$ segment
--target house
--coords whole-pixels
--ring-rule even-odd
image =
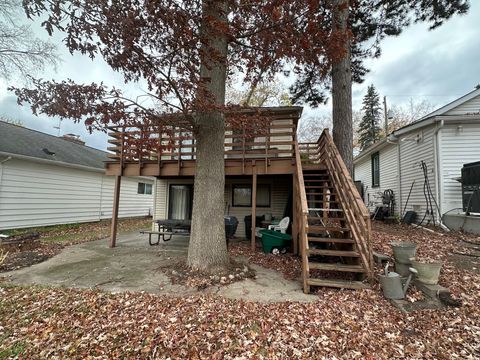
[[[324,131],[316,143],[298,143],[296,131],[302,107],[235,108],[225,113],[226,118],[224,167],[225,171],[225,188],[211,190],[224,192],[225,214],[237,217],[240,223],[235,236],[246,237],[254,249],[256,245],[255,227],[267,227],[269,221],[257,223],[257,215],[271,215],[278,219],[287,216],[291,219],[292,252],[301,254],[304,292],[309,292],[311,286],[327,286],[345,288],[361,288],[366,286],[360,278],[373,275],[372,252],[369,244],[370,230],[370,220],[369,215],[341,158],[328,131]],[[192,214],[192,199],[196,164],[195,137],[193,133],[171,124],[171,114],[166,121],[154,124],[130,126],[114,126],[109,128],[112,155],[106,165],[106,174],[116,178],[116,194],[120,193],[123,176],[155,176],[154,207],[154,221],[164,221],[175,220],[188,227]],[[340,280],[334,275],[339,272],[351,273],[354,280]],[[116,244],[116,228],[113,220],[110,244],[113,248]],[[245,216],[251,216],[251,222],[243,222]]]
[[[462,165],[480,160],[480,88],[475,90],[440,108],[414,122],[391,133],[388,137],[364,150],[354,160],[354,178],[362,184],[364,201],[371,212],[382,202],[381,195],[388,189],[392,189],[395,197],[395,213],[402,217],[406,211],[415,211],[417,215],[417,222],[432,222],[439,223],[443,215],[462,211],[462,189],[460,180]]]
[[[107,153],[87,146],[75,136],[69,135],[57,137],[23,127],[0,121],[0,230],[72,223],[89,222],[112,218],[114,180],[105,174],[104,162],[108,160]],[[130,217],[151,215],[153,211],[153,178],[130,177],[125,179],[122,191],[122,200],[119,206],[119,217]]]

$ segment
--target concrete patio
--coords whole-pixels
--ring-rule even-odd
[[[281,273],[252,264],[250,266],[255,270],[257,275],[256,279],[248,279],[225,286],[213,286],[201,291],[180,285],[173,285],[168,277],[158,269],[186,257],[189,237],[177,236],[170,241],[156,246],[148,246],[148,236],[133,232],[119,235],[116,248],[109,249],[107,239],[66,247],[61,253],[46,261],[26,268],[1,274],[8,280],[15,284],[32,284],[84,288],[96,288],[111,292],[138,291],[175,296],[185,296],[197,293],[209,293],[216,294],[231,298],[265,302],[296,301],[315,301],[317,296],[303,294],[300,281],[292,281],[285,279]],[[246,261],[240,257],[237,261]]]

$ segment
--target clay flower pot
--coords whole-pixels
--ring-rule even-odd
[[[410,259],[412,267],[418,271],[417,278],[421,283],[427,284],[434,285],[438,283],[440,272],[443,262],[439,261],[435,261],[429,262],[419,260],[415,260],[415,257]]]

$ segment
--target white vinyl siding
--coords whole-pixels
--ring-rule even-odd
[[[288,201],[289,191],[289,180],[285,177],[279,177],[278,180],[274,181],[270,178],[266,178],[258,177],[257,184],[270,184],[271,194],[271,202],[270,207],[256,207],[256,214],[260,216],[270,212],[276,219],[282,219]],[[252,211],[251,207],[232,207],[232,185],[246,183],[251,185],[252,179],[241,179],[227,178],[225,188],[225,203],[229,215],[237,217],[239,224],[235,236],[241,238],[245,238],[245,226],[244,219],[246,215],[251,215]],[[260,227],[260,224],[255,224],[259,227]]]
[[[414,183],[406,211],[413,210],[417,212],[417,220],[420,221],[424,217],[426,209],[426,202],[424,194],[424,183],[425,179],[421,165],[421,161],[425,162],[428,168],[428,176],[431,189],[434,196],[436,197],[436,183],[434,148],[434,126],[430,126],[417,131],[408,133],[400,137],[399,142],[400,146],[401,166],[400,172],[401,174],[402,212],[405,205],[412,183]],[[427,216],[426,220],[431,217]]]
[[[399,208],[399,195],[400,197],[398,186],[398,160],[397,145],[389,144],[379,150],[380,178],[380,187],[372,187],[372,159],[371,155],[366,156],[365,158],[355,164],[355,169],[354,176],[356,181],[361,181],[364,189],[364,197],[366,205],[370,211],[374,211],[376,207],[382,204],[382,195],[384,191],[389,189],[393,190],[395,197],[395,210],[398,214]]]
[[[459,115],[476,114],[480,114],[480,95],[479,95],[463,103],[452,109],[444,114],[442,115]]]
[[[442,128],[439,133],[440,138],[440,157],[442,165],[442,169],[441,178],[443,191],[442,202],[442,214],[452,209],[462,207],[462,202],[461,183],[454,179],[460,177],[463,164],[480,161],[480,121],[479,124],[447,125]]]
[[[138,194],[138,182],[153,184],[153,180],[149,181],[142,179],[141,180],[134,178],[122,177],[121,182],[121,190],[119,208],[119,218],[142,216],[148,216],[153,214],[153,194]],[[113,203],[113,196],[115,180],[114,176],[103,176],[102,185],[102,192],[101,215],[101,219],[108,219],[112,217]]]
[[[89,171],[16,159],[11,159],[1,164],[0,191],[0,229],[8,229],[94,221],[111,217],[113,198],[113,178],[105,176],[102,171]],[[143,195],[141,199],[131,196],[129,189],[133,187],[136,194],[138,180],[123,178],[119,213],[121,217],[148,215],[153,205],[153,195]]]
[[[271,188],[271,207],[257,207],[257,215],[262,215],[266,213],[270,213],[276,218],[282,218],[288,201],[289,189],[291,185],[291,180],[286,177],[280,177],[274,181],[272,178],[258,176],[258,184],[270,184]],[[225,181],[225,213],[229,215],[237,217],[239,224],[235,236],[238,237],[245,237],[244,217],[251,214],[251,207],[232,207],[232,184],[251,184],[252,178],[234,178],[228,177]],[[157,179],[155,183],[155,210],[154,219],[164,219],[168,218],[168,189],[170,184],[193,184],[193,177],[186,179]]]

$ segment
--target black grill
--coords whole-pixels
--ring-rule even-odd
[[[470,213],[480,213],[480,161],[475,163],[464,164],[462,170],[462,195],[463,211]]]

